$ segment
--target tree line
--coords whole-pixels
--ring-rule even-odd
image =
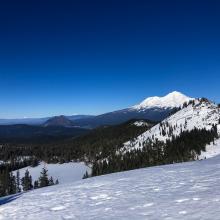
[[[10,172],[8,168],[0,170],[0,197],[3,196],[19,193],[22,191],[28,191],[34,189],[50,186],[54,185],[55,184],[59,184],[59,182],[57,178],[55,182],[54,181],[52,175],[49,179],[48,174],[48,170],[44,167],[43,167],[39,177],[38,180],[32,181],[32,177],[29,172],[27,168],[24,175],[21,179],[20,177],[20,173],[18,169],[16,173],[14,176],[13,172]]]
[[[126,152],[117,152],[113,153],[108,157],[102,160],[97,160],[93,165],[92,172],[91,176],[101,175],[116,172],[123,171],[152,166],[170,164],[174,163],[192,161],[197,159],[201,152],[206,150],[205,146],[210,143],[215,141],[218,136],[217,125],[213,125],[213,127],[210,131],[205,129],[199,129],[195,128],[191,131],[185,131],[181,132],[180,136],[176,137],[173,136],[171,140],[167,140],[166,144],[157,140],[155,142],[149,141],[144,143],[142,148]]]

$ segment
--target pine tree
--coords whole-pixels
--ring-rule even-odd
[[[13,176],[12,171],[9,176],[9,181],[8,190],[8,194],[15,194],[16,192],[16,179],[14,175]]]
[[[59,183],[58,179],[56,179],[55,184],[58,185]]]
[[[89,178],[89,177],[87,170],[83,177],[83,179]]]
[[[43,168],[42,169],[41,174],[39,178],[39,187],[44,187],[49,186],[49,181],[47,172],[49,171],[45,168],[45,167]]]
[[[49,180],[49,186],[55,185],[54,184],[53,177],[51,176]]]
[[[39,184],[38,180],[35,180],[34,183],[34,189],[35,189],[39,188]]]
[[[20,183],[20,174],[19,169],[16,173],[16,192],[19,193],[21,192]]]
[[[31,174],[29,177],[30,185],[30,190],[33,189],[32,178]]]
[[[4,196],[9,194],[9,190],[10,174],[8,170],[8,167],[6,167],[6,168],[0,171],[0,196]]]
[[[35,167],[39,165],[39,160],[38,162],[37,158],[33,157],[35,158],[31,158],[31,167]]]
[[[22,181],[22,184],[23,190],[26,191],[33,189],[32,181],[32,177],[29,175],[29,171],[27,170],[26,169],[25,175],[22,179],[21,183]]]
[[[3,180],[3,176],[1,172],[0,175],[0,197],[4,195],[4,191]]]

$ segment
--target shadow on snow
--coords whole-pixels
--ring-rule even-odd
[[[22,193],[17,194],[8,196],[7,196],[0,198],[0,206],[10,202],[18,198],[19,198]]]

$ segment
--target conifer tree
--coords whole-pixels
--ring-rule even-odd
[[[0,176],[0,196],[3,196],[8,195],[9,191],[8,189],[9,183],[9,173],[7,167],[5,170],[1,171]]]
[[[5,195],[5,189],[4,178],[4,174],[2,171],[0,174],[0,197]]]
[[[20,174],[19,169],[16,173],[16,191],[17,193],[21,192],[20,183]]]
[[[22,181],[22,184],[23,190],[26,191],[33,189],[32,181],[32,177],[29,175],[29,171],[27,170],[26,169],[25,175],[22,179],[21,183]]]
[[[38,180],[35,180],[34,183],[34,189],[35,189],[39,188],[39,184]]]
[[[12,171],[9,175],[9,181],[8,190],[8,194],[15,194],[16,192],[16,181],[15,177],[12,173]]]
[[[51,176],[49,180],[49,186],[55,185],[54,184],[53,177]]]
[[[83,177],[83,179],[85,179],[89,177],[87,170]]]
[[[48,171],[45,167],[43,167],[41,173],[40,177],[39,178],[39,187],[44,187],[49,186]]]

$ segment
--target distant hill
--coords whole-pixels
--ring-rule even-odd
[[[61,115],[62,116],[56,116],[47,120],[43,125],[44,127],[55,126],[71,127],[75,125],[74,124],[73,121],[72,121],[65,116]]]

